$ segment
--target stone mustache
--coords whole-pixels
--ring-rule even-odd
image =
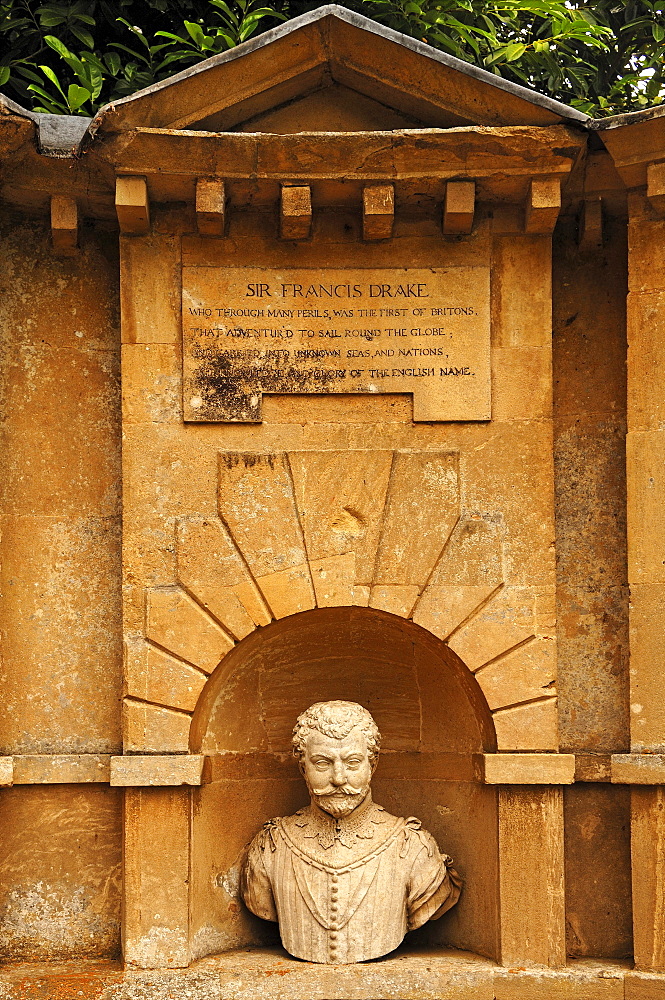
[[[381,957],[398,947],[407,932],[441,916],[459,900],[461,881],[447,855],[441,854],[432,836],[421,828],[420,820],[393,816],[372,801],[370,783],[379,756],[380,734],[371,714],[359,704],[341,701],[316,703],[299,716],[293,734],[293,748],[310,794],[310,805],[291,816],[269,820],[252,840],[242,874],[242,895],[247,906],[256,916],[278,922],[283,945],[292,956],[316,963],[348,964]]]

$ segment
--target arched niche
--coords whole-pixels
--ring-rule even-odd
[[[381,611],[354,606],[311,610],[280,620],[251,634],[226,656],[203,690],[192,720],[190,750],[210,757],[210,781],[195,791],[192,832],[192,957],[251,944],[257,945],[278,942],[277,927],[254,918],[239,900],[237,890],[239,868],[246,845],[265,820],[294,811],[307,802],[307,791],[291,754],[291,732],[297,715],[316,700],[343,699],[360,702],[372,712],[382,732],[383,747],[373,786],[375,800],[395,814],[418,816],[448,854],[452,854],[468,884],[459,905],[448,915],[407,937],[408,941],[463,948],[497,958],[498,867],[496,790],[478,782],[478,754],[497,749],[491,714],[477,680],[448,646],[414,623]]]

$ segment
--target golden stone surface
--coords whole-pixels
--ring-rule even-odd
[[[665,276],[665,116],[657,109],[590,125],[580,115],[337,7],[310,13],[103,111],[93,126],[62,116],[31,117],[0,99],[2,430],[0,501],[2,808],[0,812],[0,992],[14,998],[293,1000],[557,1000],[661,1000],[665,993],[665,919],[663,905],[665,554],[663,490]],[[413,812],[454,855],[468,883],[458,906],[379,963],[319,968],[287,958],[238,898],[240,853],[264,820],[301,809],[298,774],[284,750],[293,716],[317,698],[356,698],[380,718],[387,748],[374,780],[378,798],[395,816]],[[199,291],[210,303],[218,273],[241,273],[255,285],[265,275],[483,274],[484,318],[476,327],[483,398],[455,414],[436,376],[393,376],[395,357],[343,358],[391,370],[370,393],[358,375],[350,393],[262,387],[261,412],[183,416],[182,321],[183,267],[209,275]],[[111,757],[121,758],[122,779],[147,783],[110,788]],[[280,212],[281,188],[301,192],[289,212]]]

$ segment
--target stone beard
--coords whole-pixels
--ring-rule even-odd
[[[356,703],[335,701],[315,704],[298,718],[293,736],[294,750],[310,793],[311,804],[294,815],[270,820],[252,840],[242,874],[242,894],[247,907],[259,917],[278,922],[283,946],[292,956],[316,963],[349,964],[383,956],[398,947],[406,933],[441,915],[457,902],[462,884],[447,855],[441,854],[432,836],[421,828],[420,820],[393,816],[373,802],[369,785],[378,758],[380,735],[370,713]]]

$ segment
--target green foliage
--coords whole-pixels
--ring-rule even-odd
[[[102,105],[140,90],[208,57],[227,50],[251,37],[260,28],[270,27],[286,19],[286,14],[265,4],[264,0],[202,0],[198,4],[181,0],[119,0],[115,3],[85,2],[36,4],[30,0],[0,0],[0,83],[13,98],[37,111],[62,114],[93,115]]]
[[[265,0],[85,0],[40,3],[35,0],[0,0],[0,88],[21,103],[51,113],[92,115],[102,105],[135,92],[201,60],[230,49],[255,34],[318,5],[317,0],[273,0],[275,7]],[[435,47],[519,83],[523,83],[595,116],[654,106],[665,98],[665,3],[637,0],[628,3],[606,0],[585,4],[572,0],[348,0],[344,5]]]
[[[589,104],[590,80],[597,71],[597,66],[612,44],[611,28],[594,15],[592,7],[574,7],[566,2],[547,2],[543,0],[492,0],[482,3],[463,0],[370,0],[376,19],[422,39],[450,54],[481,66],[485,69],[577,105]]]

